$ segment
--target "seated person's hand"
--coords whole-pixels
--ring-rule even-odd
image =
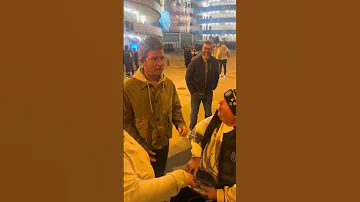
[[[200,164],[200,158],[198,157],[192,157],[190,161],[188,162],[187,167],[187,172],[189,173],[193,173],[194,178],[196,178],[196,174],[199,168]]]

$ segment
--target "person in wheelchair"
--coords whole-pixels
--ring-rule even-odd
[[[181,189],[179,194],[171,199],[172,202],[201,202],[206,201],[229,202],[236,202],[236,89],[231,89],[224,93],[224,100],[220,101],[218,109],[213,116],[208,117],[197,124],[191,133],[192,157],[187,165],[187,172],[192,173],[195,179],[195,189],[185,188]]]

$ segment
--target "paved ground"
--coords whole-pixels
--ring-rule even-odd
[[[186,122],[189,127],[190,120],[190,94],[187,88],[185,80],[185,76],[186,68],[184,62],[183,56],[180,52],[178,55],[175,53],[169,53],[164,56],[169,57],[170,66],[165,65],[164,74],[168,77],[176,84],[177,90],[183,109],[183,114]],[[190,150],[190,140],[179,136],[177,131],[174,126],[173,131],[173,136],[170,141],[169,156],[167,167],[167,171],[171,171],[175,168],[183,168],[191,157]],[[226,78],[220,78],[217,89],[214,91],[214,95],[212,107],[213,113],[218,107],[219,101],[223,99],[223,93],[227,90],[231,88],[236,88],[236,60],[235,51],[231,51],[232,57],[229,58],[227,65],[227,73]],[[198,122],[204,119],[204,111],[201,104],[198,117]]]

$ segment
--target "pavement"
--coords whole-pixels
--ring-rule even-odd
[[[184,64],[183,54],[180,52],[178,53],[175,52],[171,53],[166,53],[165,57],[169,58],[170,66],[167,66],[167,62],[165,60],[165,65],[164,72],[165,76],[171,79],[174,83],[177,89],[180,100],[185,121],[188,127],[190,123],[190,94],[187,88],[185,78],[186,68]],[[186,167],[186,163],[190,160],[191,156],[191,147],[190,140],[187,138],[180,137],[178,132],[174,126],[173,128],[173,136],[170,140],[168,160],[166,171],[167,173],[175,169],[182,169]],[[226,78],[220,77],[218,85],[214,93],[212,105],[212,110],[214,114],[219,105],[218,104],[223,98],[224,92],[232,88],[236,88],[236,54],[235,50],[231,50],[231,56],[228,60],[227,65],[227,71]],[[201,103],[200,109],[198,115],[198,122],[204,119],[204,111]],[[223,76],[223,69],[222,74]]]

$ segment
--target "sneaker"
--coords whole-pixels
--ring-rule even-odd
[[[226,76],[225,74],[223,78],[226,78]]]

